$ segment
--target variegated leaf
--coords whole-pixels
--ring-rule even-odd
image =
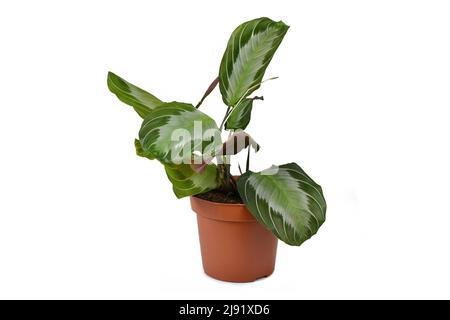
[[[186,164],[174,165],[168,164],[165,167],[167,175],[173,186],[173,190],[176,196],[179,198],[190,196],[202,193],[215,189],[219,186],[218,179],[217,166],[213,164],[207,165],[201,173],[194,171],[190,164]]]
[[[265,71],[275,52],[281,42],[289,27],[281,21],[277,22],[265,17],[249,21],[242,24],[233,32],[230,38],[221,62],[219,73],[219,85],[223,100],[227,106],[235,106],[241,98],[245,98],[258,88],[263,78]]]
[[[122,78],[111,72],[109,72],[108,75],[107,82],[109,90],[113,93],[123,102],[133,107],[136,112],[143,118],[147,117],[152,110],[163,103],[163,102],[151,94],[130,83],[126,81]]]
[[[317,184],[295,163],[290,163],[278,167],[274,167],[258,173],[248,171],[238,179],[237,184],[239,193],[244,203],[257,220],[268,228],[280,239],[290,245],[300,245],[315,234],[326,219],[326,204],[321,187]]]
[[[177,164],[168,164],[164,165],[166,173],[173,186],[173,191],[178,198],[194,195],[212,190],[219,187],[217,171],[217,166],[213,164],[205,164],[201,172],[195,171],[195,165],[183,164],[175,165]],[[152,160],[154,158],[150,153],[143,150],[139,140],[135,139],[136,155]]]
[[[190,104],[175,102],[166,103],[154,109],[150,115],[144,120],[139,133],[139,137],[143,151],[148,152],[164,164],[169,164],[186,163],[190,162],[195,152],[203,155],[206,151],[211,152],[221,143],[220,138],[220,133],[214,120],[202,112],[195,108]]]
[[[240,129],[244,130],[247,126],[250,121],[253,104],[253,99],[246,98],[237,106],[233,109],[228,119],[225,124],[225,130],[235,129],[234,130]]]

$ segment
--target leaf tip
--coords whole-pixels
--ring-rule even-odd
[[[113,73],[114,72],[108,71],[107,75],[107,79],[108,81],[113,80],[111,79],[118,76]]]

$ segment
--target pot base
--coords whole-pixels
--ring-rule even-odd
[[[253,282],[267,278],[272,275],[273,271],[271,273],[258,278],[253,279],[253,278],[238,279],[234,279],[229,277],[225,277],[221,278],[222,277],[215,275],[217,274],[210,274],[205,270],[204,269],[205,274],[210,277],[216,280],[227,282],[236,283],[248,283]]]

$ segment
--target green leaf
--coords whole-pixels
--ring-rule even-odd
[[[229,106],[235,106],[241,98],[244,98],[260,87],[265,71],[275,52],[281,42],[289,27],[281,21],[275,22],[268,18],[264,17],[246,22],[240,25],[232,34],[229,41],[221,62],[219,73],[219,80],[220,89],[224,103]]]
[[[165,164],[170,164],[189,163],[193,155],[194,151],[202,155],[214,151],[220,143],[220,133],[214,120],[202,112],[195,108],[190,104],[175,102],[166,103],[154,109],[150,115],[144,120],[139,133],[139,138],[141,142],[142,148],[145,152],[149,152],[157,159]]]
[[[258,173],[248,171],[238,179],[237,185],[240,196],[247,207],[257,220],[268,228],[280,239],[290,245],[300,245],[315,234],[326,219],[326,204],[321,187],[317,184],[294,162],[277,167],[273,167]]]
[[[142,148],[141,142],[137,139],[135,139],[134,143],[135,145],[136,153],[138,156],[147,158],[151,160],[155,159],[155,157],[149,152],[144,151]]]
[[[117,96],[119,100],[133,107],[136,112],[143,118],[147,117],[152,110],[163,103],[163,102],[151,94],[130,83],[126,81],[122,78],[111,72],[108,72],[107,82],[109,90]]]
[[[247,126],[250,121],[253,104],[253,99],[247,99],[249,98],[243,100],[240,104],[233,109],[225,125],[225,129],[228,130],[232,129],[235,130],[240,129],[244,130]]]
[[[171,165],[165,165],[165,170],[170,181],[172,182],[175,195],[179,198],[190,196],[202,193],[215,189],[219,186],[218,179],[217,166],[213,164],[208,164],[201,173],[194,171],[190,164]]]

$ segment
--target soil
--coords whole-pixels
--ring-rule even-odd
[[[223,203],[237,204],[241,204],[243,203],[241,198],[237,192],[228,192],[226,193],[222,191],[218,190],[213,190],[205,193],[196,195],[199,198],[210,201],[214,202]]]

